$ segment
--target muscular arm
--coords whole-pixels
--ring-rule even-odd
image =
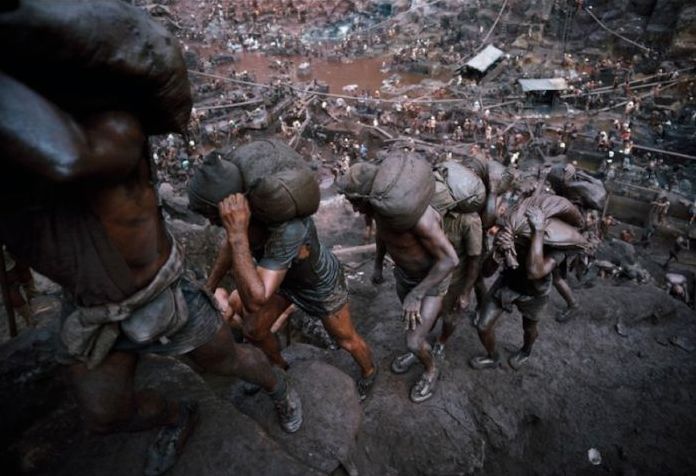
[[[231,252],[232,272],[244,309],[253,314],[262,308],[273,294],[277,291],[286,275],[288,269],[273,270],[257,267],[254,262],[249,243],[248,232],[251,211],[246,198],[239,193],[228,197],[219,204],[220,216],[227,233],[227,241]]]
[[[543,247],[544,229],[538,229],[533,232],[531,244],[529,251],[527,263],[527,275],[529,279],[536,280],[540,279],[552,272],[556,265],[556,261],[552,258],[545,258],[543,252]]]
[[[536,207],[530,207],[525,213],[532,231],[531,244],[528,252],[527,267],[527,275],[529,279],[535,280],[540,279],[551,273],[557,264],[554,258],[544,257],[543,248],[544,233],[546,228],[546,217],[540,208]]]
[[[250,313],[258,312],[278,289],[283,281],[288,270],[270,270],[256,266],[253,261],[247,234],[228,235],[228,241],[232,251],[232,271],[243,306]]]
[[[4,151],[3,158],[50,180],[58,182],[71,182],[90,178],[104,178],[111,179],[126,176],[135,168],[142,156],[145,138],[138,120],[128,113],[115,111],[93,116],[82,124],[78,124],[74,119],[41,96],[14,79],[0,72],[0,143]]]
[[[206,289],[211,292],[214,292],[225,275],[232,267],[232,250],[227,238],[226,237],[220,245],[218,253],[212,268],[205,285]]]

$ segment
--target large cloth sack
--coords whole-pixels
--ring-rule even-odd
[[[547,178],[556,192],[574,203],[585,208],[603,211],[604,209],[607,197],[607,191],[601,180],[597,179],[582,171],[573,171],[572,178],[569,179],[565,177],[566,171],[566,167],[562,165],[556,165],[551,170]]]
[[[309,217],[317,211],[320,201],[320,191],[315,177],[311,170],[292,169],[288,168],[275,173],[258,181],[256,185],[249,190],[249,199],[254,216],[268,223],[282,223],[297,217]]]
[[[301,167],[307,167],[306,164],[300,154],[283,142],[275,139],[266,139],[262,140],[258,140],[245,144],[233,150],[225,156],[227,159],[233,161],[239,168],[242,173],[245,183],[248,186],[255,183],[269,174],[286,168]]]
[[[515,172],[494,159],[487,159],[479,155],[468,155],[462,158],[460,163],[472,171],[482,180],[487,192],[494,192],[499,195],[506,192],[510,189],[515,178]]]
[[[486,198],[486,188],[481,178],[470,169],[454,161],[446,161],[436,167],[434,172],[435,182],[435,190],[431,204],[441,213],[452,211],[464,213],[478,212],[484,205]]]
[[[24,83],[66,111],[77,115],[112,109],[131,111],[141,120],[147,133],[183,132],[188,124],[192,104],[191,89],[184,60],[175,37],[141,10],[121,0],[21,0],[17,8],[0,11],[0,69]]]
[[[373,182],[369,200],[370,204],[379,215],[382,222],[394,230],[407,230],[414,227],[431,202],[435,188],[431,165],[417,154],[398,151],[388,156],[380,165]]]
[[[527,241],[533,234],[527,218],[525,214],[529,207],[540,207],[548,221],[544,236],[544,244],[550,246],[561,249],[586,249],[589,245],[587,240],[578,229],[584,222],[582,215],[576,207],[566,199],[557,195],[539,194],[524,199],[511,208],[504,218],[504,226],[512,231],[516,241]]]
[[[248,197],[253,216],[263,222],[270,224],[286,222],[292,219],[310,216],[317,211],[320,203],[320,189],[314,173],[299,155],[291,148],[278,140],[262,140],[247,144],[237,149],[228,157],[240,170]]]
[[[361,162],[351,166],[345,175],[339,178],[336,183],[340,192],[349,198],[367,198],[371,192],[373,183],[379,167],[371,163]]]
[[[188,186],[189,208],[197,212],[209,213],[217,208],[218,203],[231,194],[242,193],[244,190],[242,177],[239,168],[233,163],[223,159],[223,155],[218,151],[213,151],[206,156],[201,166],[197,169]]]

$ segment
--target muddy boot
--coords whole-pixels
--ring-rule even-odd
[[[433,374],[428,375],[425,371],[421,376],[418,382],[411,388],[410,395],[410,399],[415,403],[420,403],[429,399],[433,396],[436,384],[439,377],[439,369],[435,368]]]
[[[482,355],[473,357],[469,360],[469,364],[472,368],[477,370],[498,368],[500,365],[500,361],[498,356],[492,357],[488,355]]]
[[[180,412],[178,422],[173,426],[167,426],[162,428],[159,432],[154,442],[150,447],[146,458],[144,474],[147,476],[157,476],[164,473],[173,467],[181,453],[188,438],[192,432],[198,420],[198,403],[194,401],[181,401],[179,404]]]
[[[508,360],[509,365],[515,370],[519,370],[529,360],[530,354],[522,351],[518,351],[518,352],[512,355]]]
[[[280,370],[274,369],[279,380],[276,390],[269,394],[276,408],[280,424],[283,430],[289,433],[293,433],[299,430],[303,422],[302,407],[300,398],[296,391],[291,388],[284,373]]]
[[[440,362],[444,361],[445,355],[445,346],[444,344],[440,342],[436,342],[432,347],[431,353],[434,358],[438,361]]]
[[[396,374],[401,374],[405,373],[414,365],[418,362],[418,359],[414,353],[408,352],[409,353],[402,354],[398,356],[392,361],[391,368],[392,372]]]
[[[574,306],[568,307],[564,310],[560,312],[555,316],[555,320],[560,323],[564,323],[568,321],[573,318],[576,312],[580,306],[576,305]]]
[[[375,365],[374,372],[370,376],[366,377],[362,377],[358,379],[356,383],[359,396],[361,402],[365,401],[370,395],[377,377],[378,369]]]

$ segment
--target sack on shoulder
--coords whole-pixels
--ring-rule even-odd
[[[254,216],[265,223],[281,223],[292,219],[310,216],[317,211],[320,203],[320,189],[313,170],[308,166],[300,154],[283,142],[273,139],[255,141],[240,147],[227,157],[239,168]]]
[[[380,165],[373,182],[369,202],[384,222],[392,229],[404,231],[414,227],[431,202],[435,188],[435,184],[430,163],[415,153],[398,152],[390,155]]]
[[[431,203],[439,212],[453,211],[464,213],[478,212],[484,205],[486,198],[486,191],[484,183],[479,176],[465,166],[453,161],[446,161],[436,167],[434,174],[435,178],[435,194]]]

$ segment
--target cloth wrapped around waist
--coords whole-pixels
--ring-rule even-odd
[[[64,319],[60,333],[60,338],[70,355],[86,364],[90,369],[99,365],[109,353],[121,333],[134,342],[145,343],[166,339],[184,326],[189,318],[187,306],[178,284],[184,270],[184,257],[177,243],[173,239],[170,255],[150,284],[121,302],[91,307],[78,307]]]

